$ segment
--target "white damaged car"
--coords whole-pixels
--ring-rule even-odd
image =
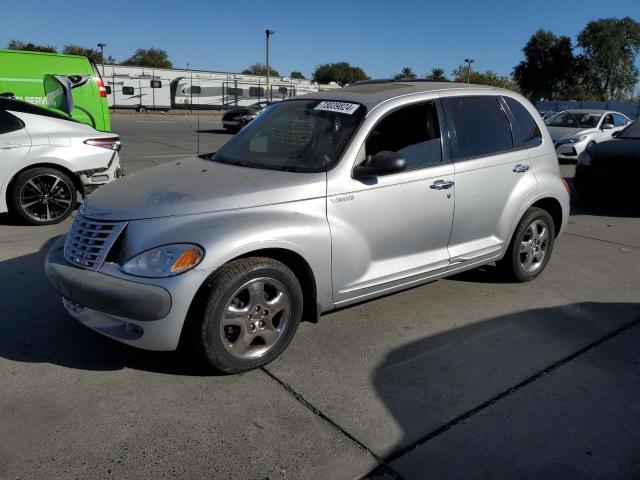
[[[26,223],[33,225],[47,225],[61,222],[70,215],[76,206],[78,193],[84,196],[102,185],[122,176],[123,172],[120,165],[119,152],[121,145],[119,137],[115,133],[101,132],[88,125],[79,123],[53,111],[24,102],[8,98],[0,98],[0,213],[9,211]]]

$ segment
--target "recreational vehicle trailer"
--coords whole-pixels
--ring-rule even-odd
[[[196,109],[226,109],[249,105],[264,100],[275,101],[324,89],[340,88],[337,84],[320,86],[315,82],[284,77],[270,77],[268,90],[265,77],[261,76],[193,70],[165,69],[112,65],[105,65],[104,80],[111,88],[111,93],[108,97],[110,108],[131,108],[141,110]]]

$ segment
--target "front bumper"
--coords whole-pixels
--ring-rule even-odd
[[[581,142],[574,144],[556,144],[556,152],[558,159],[571,162],[577,162],[578,157],[586,148],[588,142]]]
[[[202,276],[206,278],[207,272],[188,272],[180,276],[167,279],[153,279],[155,282],[135,281],[100,271],[87,270],[69,264],[64,258],[64,237],[61,237],[49,250],[45,263],[45,273],[51,285],[62,296],[63,304],[71,316],[86,326],[117,341],[148,350],[167,351],[176,350],[187,313]]]

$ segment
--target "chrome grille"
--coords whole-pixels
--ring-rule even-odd
[[[78,214],[75,219],[67,236],[64,249],[64,256],[67,261],[77,266],[88,269],[97,270],[101,267],[106,257],[114,243],[126,225],[126,222],[112,222],[98,221],[86,218]]]

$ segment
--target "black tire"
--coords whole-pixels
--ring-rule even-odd
[[[238,373],[248,371],[269,363],[281,354],[293,339],[301,319],[303,306],[303,294],[299,283],[294,273],[283,263],[267,257],[250,257],[233,261],[220,268],[207,283],[208,290],[203,307],[194,311],[194,317],[187,320],[185,333],[190,345],[200,357],[217,370],[228,373]],[[263,346],[268,350],[252,358],[238,358],[230,353],[232,342],[223,323],[223,315],[230,307],[230,302],[239,297],[234,294],[251,280],[258,282],[264,279],[270,279],[285,289],[289,300],[288,317],[285,323],[282,318],[283,331],[270,347]],[[250,320],[247,320],[245,335],[255,335],[257,340],[262,339],[260,331],[249,332]],[[253,309],[252,302],[248,301],[246,307]],[[237,332],[240,337],[243,332]]]
[[[496,263],[499,269],[505,278],[512,281],[521,282],[531,281],[539,275],[543,271],[548,263],[553,250],[555,238],[555,228],[553,220],[549,213],[545,210],[533,207],[527,210],[518,224],[513,235],[512,239],[504,258]],[[535,259],[535,255],[538,255],[542,248],[540,244],[534,254],[527,250],[523,252],[520,247],[526,242],[525,237],[531,240],[531,246],[535,243],[531,237],[530,228],[534,225],[538,229],[543,223],[546,229],[546,244],[544,248],[544,255],[536,264]],[[526,255],[533,255],[534,261],[528,268],[522,263],[531,258]]]
[[[38,167],[23,172],[18,175],[13,184],[9,195],[10,211],[25,223],[32,225],[50,225],[62,222],[73,212],[77,199],[77,190],[73,181],[68,175],[57,169],[46,167]],[[38,202],[34,205],[29,204],[37,198]],[[46,189],[53,186],[51,190]]]

